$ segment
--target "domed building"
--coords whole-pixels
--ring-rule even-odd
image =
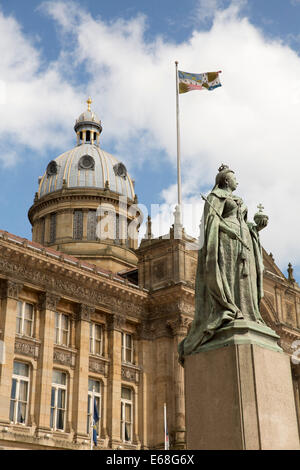
[[[89,98],[87,110],[79,116],[75,123],[74,129],[77,136],[77,145],[49,162],[43,176],[39,178],[39,186],[33,205],[29,211],[29,219],[32,225],[32,235],[33,241],[103,267],[113,272],[117,272],[123,269],[137,267],[137,257],[134,251],[137,247],[138,239],[138,222],[134,223],[142,216],[137,207],[137,198],[134,188],[134,183],[127,171],[126,166],[112,155],[104,151],[100,146],[100,137],[102,130],[101,122],[95,113],[91,111],[91,100]]]
[[[90,98],[87,110],[75,121],[76,145],[49,162],[38,183],[38,190],[28,214],[32,227],[32,242],[0,229],[0,449],[57,449],[88,450],[91,444],[91,403],[94,395],[100,419],[97,424],[97,449],[121,449],[132,450],[164,448],[164,403],[171,449],[186,449],[184,370],[178,362],[178,345],[186,335],[194,316],[195,280],[198,253],[193,247],[194,239],[186,234],[176,218],[167,235],[154,238],[151,232],[151,219],[148,218],[146,235],[138,246],[138,231],[142,216],[137,204],[134,182],[128,173],[125,164],[103,150],[101,144],[102,123],[91,109]],[[290,356],[294,355],[293,343],[300,340],[300,289],[293,277],[293,268],[289,265],[287,278],[276,265],[273,256],[264,252],[264,296],[260,310],[265,321],[280,337],[280,346]],[[300,429],[300,364],[291,364],[296,409]],[[238,390],[242,395],[247,397],[248,390]]]

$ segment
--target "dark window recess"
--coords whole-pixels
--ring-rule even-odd
[[[83,138],[83,133],[81,130],[80,135],[80,139],[82,142]]]
[[[73,233],[73,238],[77,240],[81,240],[83,237],[83,214],[82,210],[75,210],[74,213]]]
[[[94,132],[94,141],[98,140],[97,139],[97,134],[98,133]]]
[[[40,242],[43,246],[44,245],[45,239],[45,218],[43,218],[45,217],[41,218],[40,222],[41,226]]]
[[[90,131],[87,130],[86,133],[86,141],[89,142],[90,142]]]
[[[50,217],[50,243],[54,243],[56,239],[56,213],[52,213]]]
[[[88,214],[87,225],[87,239],[90,240],[96,240],[96,210],[89,210]]]

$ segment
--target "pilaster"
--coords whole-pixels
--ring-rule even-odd
[[[41,345],[37,368],[36,381],[36,414],[37,432],[38,436],[42,436],[44,431],[46,434],[50,429],[50,415],[51,393],[53,366],[53,356],[55,328],[55,314],[60,297],[51,293],[46,292],[39,295],[39,306],[38,307],[40,311],[40,333]]]
[[[5,352],[4,363],[0,365],[0,422],[6,424],[10,422],[9,418],[10,400],[13,368],[16,326],[17,300],[18,301],[19,294],[23,287],[22,283],[15,282],[10,280],[2,281],[0,288],[1,296],[1,309],[0,328],[2,331],[2,340],[4,343],[3,347]]]

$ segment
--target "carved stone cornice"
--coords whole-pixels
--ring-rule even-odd
[[[76,320],[81,321],[85,321],[90,322],[91,315],[95,312],[95,307],[85,304],[79,304],[78,307],[76,318]]]
[[[113,330],[122,332],[122,331],[124,328],[126,320],[125,316],[118,314],[112,314],[107,317],[107,329],[108,331],[112,331]]]
[[[9,298],[17,300],[19,299],[19,295],[23,287],[23,283],[22,283],[8,279],[2,281],[0,287],[0,292],[1,298]]]
[[[55,294],[47,292],[46,292],[39,294],[39,298],[38,307],[41,310],[47,310],[54,311],[54,313],[57,309],[57,305],[61,298],[61,297]]]

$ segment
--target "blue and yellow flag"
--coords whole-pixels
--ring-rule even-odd
[[[95,446],[97,446],[97,429],[96,425],[99,420],[99,416],[97,408],[96,399],[94,398],[93,416],[93,441]]]
[[[184,72],[182,71],[178,71],[179,87],[179,94],[194,90],[203,90],[201,89],[213,90],[216,88],[221,86],[219,75],[222,71],[196,74]]]

